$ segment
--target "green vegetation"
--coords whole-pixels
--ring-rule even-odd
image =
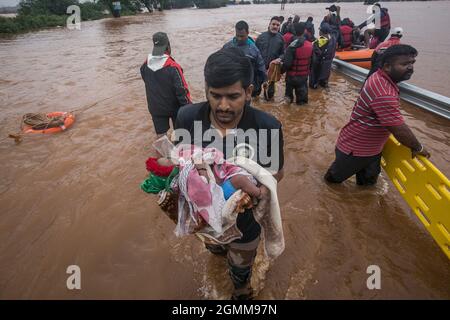
[[[176,9],[181,8],[188,8],[193,7],[194,3],[194,1],[192,0],[174,0],[176,1],[172,1],[172,8]]]
[[[0,17],[0,33],[16,33],[40,28],[62,26],[66,23],[67,16],[49,15],[40,15],[26,16],[20,15],[15,18],[8,18]]]
[[[13,18],[0,17],[0,34],[10,34],[29,31],[48,27],[65,26],[68,15],[65,10],[71,5],[76,5],[80,7],[82,21],[100,19],[106,17],[110,17],[113,10],[113,2],[116,0],[94,0],[91,2],[81,2],[78,0],[21,0],[18,11],[17,17]],[[146,7],[150,12],[158,7],[162,9],[183,8],[192,7],[194,3],[199,8],[217,8],[226,6],[229,0],[121,0],[121,16],[133,15],[141,11],[141,9]],[[110,14],[105,14],[106,9]]]
[[[201,9],[206,8],[217,8],[226,6],[228,2],[228,0],[195,0],[194,2],[197,7]]]
[[[66,22],[68,16],[66,12],[67,8],[71,5],[77,5],[80,7],[82,20],[91,20],[100,19],[104,17],[103,11],[105,10],[104,4],[97,2],[91,2],[81,3],[77,0],[22,0],[19,5],[18,15],[14,18],[8,18],[0,17],[0,33],[16,33],[50,27],[65,26]]]

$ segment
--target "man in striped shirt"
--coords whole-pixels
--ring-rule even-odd
[[[341,183],[356,173],[356,181],[358,185],[374,185],[381,170],[380,166],[381,152],[391,132],[399,142],[411,149],[413,158],[418,154],[429,157],[429,152],[425,149],[405,123],[400,111],[399,89],[397,83],[409,79],[413,73],[413,66],[418,51],[409,45],[394,45],[384,52],[379,69],[368,78],[363,87],[353,109],[350,120],[340,132],[335,149],[336,158],[324,177],[327,182],[334,183]]]

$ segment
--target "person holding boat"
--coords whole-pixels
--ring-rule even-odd
[[[421,155],[430,158],[430,154],[418,140],[404,120],[400,112],[399,88],[397,84],[402,81],[410,79],[414,71],[414,64],[418,53],[416,49],[408,45],[395,45],[388,48],[381,57],[380,68],[367,79],[354,106],[349,121],[340,132],[337,141],[335,151],[336,158],[324,176],[325,180],[330,183],[341,183],[356,174],[356,184],[363,186],[375,185],[381,170],[380,164],[381,158],[381,153],[386,142],[391,134],[402,144],[411,149],[412,158]]]
[[[365,21],[358,25],[358,30],[361,30],[366,27],[367,28],[364,34],[365,43],[369,48],[374,49],[379,44],[385,40],[389,34],[391,27],[391,23],[389,14],[387,8],[381,6],[378,2],[373,5],[372,15]],[[379,26],[377,22],[376,14],[380,13]]]

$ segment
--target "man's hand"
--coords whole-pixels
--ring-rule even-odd
[[[265,198],[270,197],[270,191],[265,185],[261,185],[260,188],[260,196],[259,194],[258,199],[262,199]]]
[[[418,157],[416,156],[419,155],[423,156],[427,158],[430,158],[430,154],[421,144],[421,148],[422,149],[416,150],[411,149],[412,154],[412,158]]]
[[[279,182],[283,179],[284,175],[284,168],[282,168],[282,169],[277,172],[277,173],[273,175],[274,177],[277,181],[278,182]]]
[[[206,221],[200,216],[199,215],[198,224],[199,225],[193,226],[192,233],[196,233],[200,231],[205,227],[208,225]]]
[[[276,59],[271,61],[271,63],[276,64],[281,64],[282,60],[279,58]]]
[[[402,145],[410,148],[412,153],[412,158],[416,157],[417,155],[421,155],[429,159],[430,154],[423,146],[414,135],[411,130],[406,124],[403,124],[398,126],[390,126],[386,127]]]

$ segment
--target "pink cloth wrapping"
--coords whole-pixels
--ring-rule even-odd
[[[208,148],[202,149],[196,146],[188,145],[178,150],[180,174],[178,183],[180,187],[179,214],[179,222],[176,233],[181,236],[192,232],[194,227],[199,224],[199,215],[219,234],[222,230],[222,211],[225,205],[225,201],[222,189],[220,185],[226,180],[237,174],[242,174],[249,175],[246,171],[239,167],[226,161],[220,151],[214,148]],[[209,172],[209,182],[207,182],[205,177],[201,177],[194,164],[206,164],[212,167],[212,171]],[[192,222],[196,223],[193,226]]]

